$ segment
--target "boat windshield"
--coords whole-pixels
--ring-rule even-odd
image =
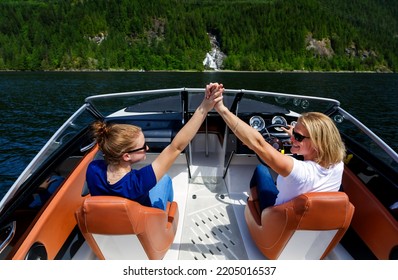
[[[80,109],[75,112],[54,134],[43,147],[35,157],[29,164],[14,183],[0,202],[0,209],[1,211],[7,201],[14,196],[19,189],[31,175],[42,168],[42,166],[46,166],[49,162],[53,160],[56,155],[69,146],[71,141],[79,134],[83,131],[87,129],[88,125],[92,123],[95,119],[93,115],[87,111],[87,105],[83,105]],[[80,150],[83,154],[86,149],[90,149],[90,143],[83,144],[80,146]]]
[[[95,107],[99,114],[106,117],[117,112],[135,113],[174,112],[183,113],[184,111],[193,112],[203,99],[204,89],[192,88],[182,88],[178,89],[172,89],[118,93],[99,95],[87,98],[86,101]],[[266,92],[243,90],[229,90],[227,89],[224,94],[224,104],[228,107],[239,106],[239,111],[243,113],[249,113],[254,111],[287,114],[289,111],[299,113],[310,111],[317,111],[326,112],[340,104],[337,100],[307,96],[292,95],[279,93]]]
[[[340,107],[330,117],[332,118],[343,137],[346,142],[346,145],[356,149],[349,152],[347,158],[346,164],[351,160],[355,153],[361,153],[364,158],[367,154],[367,161],[372,163],[372,169],[376,169],[381,168],[381,166],[387,166],[396,173],[398,172],[398,156],[396,152],[374,133],[353,116]]]
[[[152,113],[156,112],[160,113],[167,112],[181,113],[183,110],[183,105],[182,103],[185,95],[183,89],[167,89],[165,90],[141,91],[136,92],[116,93],[95,96],[87,98],[86,102],[90,103],[95,110],[104,118],[113,115],[128,113],[133,114]]]
[[[335,122],[341,131],[358,143],[367,146],[370,152],[383,157],[396,169],[398,164],[397,154],[387,145],[357,120],[347,112],[340,108],[340,102],[336,100],[332,99],[310,96],[261,91],[225,89],[223,103],[234,112],[241,115],[258,114],[262,114],[288,116],[298,116],[304,112],[315,111],[322,112],[333,117]],[[177,113],[182,115],[186,113],[193,113],[203,99],[204,89],[196,88],[178,88],[176,89],[164,89],[158,90],[117,93],[95,96],[87,98],[86,101],[93,105],[101,116],[105,117],[110,116],[115,117],[129,114],[156,113]],[[358,132],[353,133],[354,129]]]

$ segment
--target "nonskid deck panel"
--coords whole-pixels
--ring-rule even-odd
[[[184,260],[243,260],[248,258],[234,212],[232,203],[228,195],[224,180],[219,177],[197,177],[189,182],[189,187],[186,207],[183,224],[180,248],[179,259]]]

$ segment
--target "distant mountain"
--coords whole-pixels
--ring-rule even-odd
[[[217,67],[221,69],[249,71],[363,71],[398,72],[398,0],[362,0],[358,1],[336,0],[170,0],[24,0],[0,0],[0,70],[187,70],[202,71],[211,64],[204,65],[204,61],[215,61],[208,57],[213,53],[223,53],[217,59]],[[211,50],[217,46],[217,52]]]

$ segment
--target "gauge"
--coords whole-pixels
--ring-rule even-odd
[[[272,121],[272,125],[279,125],[284,127],[287,126],[287,122],[285,118],[281,116],[277,116],[273,117]],[[277,127],[275,127],[275,130],[280,131],[284,131],[281,128]]]
[[[265,123],[263,118],[259,116],[254,116],[252,117],[251,117],[249,122],[251,127],[255,128],[258,131],[262,131],[265,127]]]
[[[289,98],[283,97],[275,97],[276,102],[283,105],[288,103],[289,102]]]

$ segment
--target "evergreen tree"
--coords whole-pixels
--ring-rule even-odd
[[[216,36],[220,48],[227,55],[223,69],[257,71],[299,70],[320,71],[398,71],[398,4],[396,0],[347,1],[343,0],[281,0],[277,1],[261,0],[184,0],[46,0],[0,0],[0,70],[112,70],[116,69],[131,70],[190,70],[203,71],[202,61],[211,48],[208,33]],[[325,50],[333,54],[325,56]]]

